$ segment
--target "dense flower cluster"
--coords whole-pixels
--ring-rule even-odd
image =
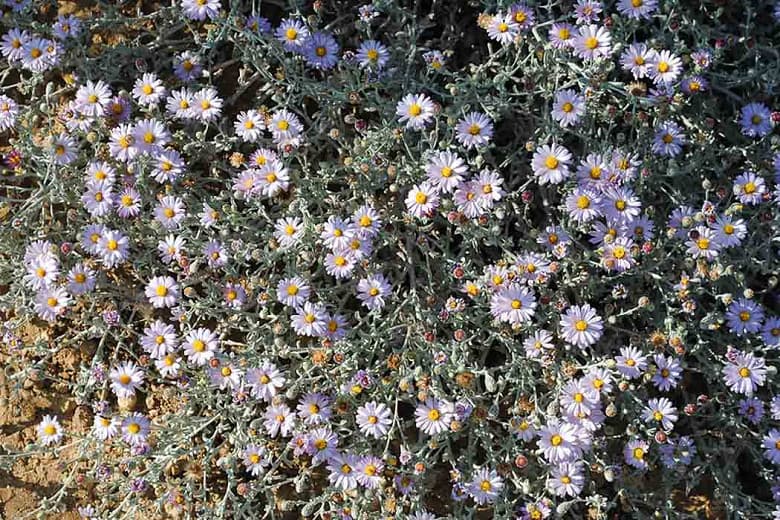
[[[66,460],[76,475],[40,511],[66,507],[65,492],[77,496],[82,517],[181,515],[196,517],[442,518],[673,517],[696,512],[691,498],[704,498],[717,512],[780,517],[780,386],[776,381],[780,335],[780,293],[777,288],[780,173],[777,100],[779,3],[748,6],[656,0],[500,3],[485,13],[464,5],[430,6],[430,17],[390,1],[251,11],[243,2],[181,0],[140,15],[131,7],[52,13],[46,2],[6,0],[10,28],[2,34],[3,84],[0,96],[1,206],[3,352],[11,378],[21,383],[33,376],[56,380],[55,355],[68,348],[88,351],[66,386],[90,424],[77,424],[73,410],[44,410],[29,443]],[[45,332],[46,342],[28,337],[29,326]]]

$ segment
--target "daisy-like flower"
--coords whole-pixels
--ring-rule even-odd
[[[15,126],[19,110],[17,103],[9,97],[4,95],[0,95],[0,132],[11,129]]]
[[[487,32],[489,37],[504,46],[511,44],[518,36],[520,32],[520,26],[514,20],[510,13],[498,13],[491,18],[487,28]]]
[[[372,238],[376,236],[381,228],[382,222],[379,214],[371,205],[365,204],[357,209],[352,216],[352,221],[355,226],[356,235],[360,238]]]
[[[30,34],[26,31],[18,28],[12,28],[0,38],[0,52],[12,65],[16,62],[21,61],[24,55],[24,48],[26,44],[31,38]]]
[[[87,167],[86,172],[86,176],[85,183],[92,184],[102,183],[110,186],[114,184],[116,180],[116,171],[112,166],[105,162],[99,161],[91,161]]]
[[[282,372],[272,363],[265,361],[257,368],[252,368],[247,371],[245,377],[246,382],[250,389],[252,395],[257,398],[270,402],[284,385],[286,380]]]
[[[134,412],[124,419],[121,424],[121,429],[124,441],[131,445],[140,445],[146,442],[151,430],[151,425],[149,419],[137,412]]]
[[[59,266],[58,259],[52,255],[48,254],[42,254],[36,256],[26,263],[27,274],[23,278],[26,283],[34,290],[38,290],[44,287],[47,287],[53,284],[59,274]]]
[[[552,116],[562,127],[566,127],[575,125],[585,113],[585,99],[582,95],[578,94],[572,89],[565,89],[556,92],[552,108]]]
[[[141,347],[154,358],[157,359],[161,358],[167,354],[175,351],[178,346],[178,339],[174,327],[160,320],[155,320],[150,326],[145,328],[141,340]]]
[[[76,296],[90,292],[94,289],[96,282],[94,271],[82,263],[78,263],[72,267],[67,276],[67,290],[71,295]]]
[[[131,105],[129,100],[121,96],[113,96],[108,105],[107,110],[107,114],[110,119],[115,122],[125,122],[131,117]]]
[[[56,416],[46,415],[38,425],[37,428],[37,433],[39,441],[45,446],[59,443],[64,435],[63,429]]]
[[[445,65],[446,59],[441,51],[436,50],[432,50],[423,54],[424,61],[428,64],[430,68],[436,71],[441,71]]]
[[[37,292],[34,304],[34,308],[39,317],[47,321],[51,322],[55,321],[58,316],[63,313],[72,300],[64,289],[59,287],[43,287]]]
[[[761,329],[761,337],[767,347],[776,349],[780,347],[780,318],[776,317],[768,317],[765,321]]]
[[[725,384],[734,392],[743,394],[751,397],[758,387],[763,385],[765,381],[767,372],[766,365],[764,358],[757,357],[750,353],[739,353],[733,361],[726,364],[722,371]]]
[[[184,172],[186,165],[181,155],[178,151],[170,149],[160,150],[153,154],[154,162],[152,173],[153,178],[160,184],[176,182]]]
[[[580,223],[585,223],[589,222],[602,214],[602,199],[596,192],[586,189],[576,188],[571,194],[567,196],[565,203],[567,211],[573,220]]]
[[[86,186],[86,190],[81,199],[87,211],[94,217],[99,217],[107,215],[113,209],[114,201],[114,197],[111,184],[104,182],[89,182]]]
[[[567,23],[553,23],[548,32],[548,38],[552,46],[557,49],[565,49],[574,47],[574,31],[575,27],[571,24]]]
[[[578,444],[578,428],[574,425],[556,420],[552,420],[547,425],[540,429],[538,444],[545,458],[551,463],[556,464],[572,460],[579,456],[581,450]]]
[[[163,377],[171,378],[175,378],[179,376],[179,371],[181,368],[181,364],[179,361],[179,356],[174,353],[169,353],[155,360],[155,366]]]
[[[200,90],[193,94],[193,102],[190,111],[190,116],[204,122],[210,122],[216,120],[221,114],[223,104],[223,100],[219,97],[216,89],[209,87]]]
[[[69,164],[76,159],[78,151],[78,143],[74,138],[64,133],[62,133],[53,138],[50,149],[50,156],[56,164],[63,165]]]
[[[525,322],[530,321],[535,312],[536,302],[533,294],[528,288],[515,284],[511,284],[492,295],[490,304],[491,314],[500,321],[509,323],[514,326],[518,326]]]
[[[262,136],[262,132],[266,129],[264,117],[257,110],[247,110],[239,113],[234,124],[235,134],[245,142],[257,142]]]
[[[734,217],[723,215],[718,215],[715,222],[710,225],[714,230],[716,241],[724,247],[730,247],[739,246],[747,234],[747,227],[743,219],[735,219]]]
[[[199,56],[189,51],[185,51],[174,58],[174,73],[179,80],[186,82],[192,81],[200,77],[203,69],[200,60]]]
[[[632,19],[650,19],[652,14],[656,11],[658,4],[658,0],[619,0],[617,7],[618,11],[625,16]]]
[[[118,398],[127,398],[133,396],[136,392],[143,384],[145,379],[145,375],[138,365],[130,361],[120,364],[109,371],[109,378],[111,382],[111,389]]]
[[[273,113],[270,121],[267,127],[272,133],[275,139],[293,139],[300,135],[303,130],[303,126],[297,115],[285,109],[283,109]],[[258,152],[266,152],[261,155],[269,161],[277,158],[275,153],[268,154],[265,150],[258,150]],[[254,163],[262,166],[266,163],[258,163],[259,158],[253,154],[251,158]]]
[[[452,413],[453,407],[450,402],[432,397],[430,397],[423,402],[419,404],[415,410],[415,424],[422,432],[428,435],[434,435],[448,430],[453,417]]]
[[[428,182],[424,182],[414,186],[409,192],[405,201],[408,212],[412,215],[418,218],[428,218],[432,217],[440,202],[440,199],[434,188]]]
[[[460,185],[468,171],[468,168],[464,161],[457,154],[447,151],[443,151],[431,156],[427,163],[426,168],[428,183],[441,193],[451,193]]]
[[[692,230],[690,239],[685,243],[688,247],[687,251],[694,259],[701,258],[707,260],[711,260],[718,256],[721,248],[721,244],[717,240],[714,232],[709,228],[702,226],[698,226]]]
[[[206,258],[208,266],[216,269],[224,266],[228,263],[230,256],[226,248],[219,241],[213,240],[206,243],[203,249],[203,256]]]
[[[321,393],[316,392],[304,395],[297,406],[298,415],[303,422],[308,425],[317,425],[326,423],[331,419],[332,411],[330,405],[331,401],[329,397]]]
[[[647,356],[645,355],[639,350],[633,347],[622,347],[620,350],[620,355],[616,357],[617,368],[621,375],[630,379],[634,379],[641,376],[647,367]]]
[[[456,138],[462,145],[468,149],[484,146],[488,144],[493,134],[493,125],[492,121],[486,114],[479,112],[471,112],[459,120],[456,126]]]
[[[583,467],[581,462],[566,462],[553,466],[547,481],[547,487],[557,496],[563,497],[570,496],[574,497],[580,494],[584,486],[585,478],[583,472]]]
[[[326,318],[326,329],[322,336],[333,341],[337,341],[346,337],[349,327],[346,318],[339,314],[335,314],[327,313]]]
[[[327,254],[324,261],[326,272],[337,279],[345,279],[351,276],[356,264],[350,249],[346,249],[342,250],[338,250]]]
[[[504,486],[503,480],[495,470],[490,469],[483,467],[474,474],[471,481],[468,486],[468,492],[477,504],[482,505],[489,503],[494,502],[501,492]]]
[[[361,67],[374,70],[382,69],[387,63],[389,59],[389,52],[386,46],[380,42],[375,40],[368,40],[363,42],[357,50],[356,57]]]
[[[276,38],[283,43],[286,50],[291,51],[299,51],[309,36],[309,31],[302,21],[288,18],[282,21],[275,32]]]
[[[266,467],[270,465],[270,461],[267,455],[267,451],[264,447],[254,444],[249,444],[244,450],[242,454],[242,460],[248,471],[254,476],[258,476],[264,473]]]
[[[681,83],[681,90],[689,95],[694,95],[703,92],[707,90],[709,85],[706,79],[698,75],[697,75],[684,79]]]
[[[312,464],[316,466],[324,462],[328,461],[332,458],[339,455],[337,448],[340,439],[328,428],[322,427],[313,429],[308,433],[305,449],[306,453],[312,456]]]
[[[383,274],[376,274],[360,280],[357,285],[358,297],[364,306],[370,310],[379,310],[384,307],[387,298],[391,293],[392,287]]]
[[[579,24],[587,24],[592,23],[598,20],[600,15],[603,11],[603,7],[600,1],[596,0],[578,0],[575,7],[576,23]]]
[[[615,222],[619,224],[627,224],[631,222],[639,216],[641,209],[641,201],[630,188],[619,186],[609,186],[603,190],[604,196],[604,200],[602,206],[603,211],[609,221]]]
[[[741,174],[735,179],[733,187],[734,194],[738,197],[741,203],[751,205],[761,204],[763,196],[767,191],[766,183],[763,178],[750,171],[748,171]]]
[[[98,439],[102,441],[108,440],[114,437],[119,433],[121,422],[118,417],[106,417],[102,415],[96,415],[93,421],[92,434]]]
[[[545,330],[534,331],[534,333],[523,341],[523,346],[527,356],[531,358],[538,358],[547,350],[553,350],[555,347],[552,341],[553,337],[549,331]]]
[[[454,193],[453,200],[457,205],[457,209],[467,217],[474,219],[485,213],[484,203],[485,199],[480,195],[480,189],[478,183],[471,181],[461,183]]]
[[[592,386],[588,386],[586,381],[580,379],[569,381],[563,388],[559,399],[560,403],[566,414],[581,416],[589,416],[593,409],[599,405],[600,399],[600,394]]]
[[[205,228],[211,228],[216,222],[220,220],[221,216],[219,212],[207,204],[204,204],[201,213],[198,214],[200,224]]]
[[[600,339],[603,329],[603,321],[589,304],[585,304],[581,306],[571,306],[561,318],[561,335],[566,342],[574,346],[577,346],[583,349],[592,345]]]
[[[184,15],[193,20],[202,21],[209,19],[213,19],[217,17],[221,4],[220,0],[181,0],[181,7]]]
[[[408,129],[420,130],[424,128],[426,124],[432,120],[435,114],[435,107],[433,102],[426,94],[406,94],[398,103],[396,107],[396,113],[399,123],[405,123]]]
[[[657,84],[662,85],[669,85],[675,82],[678,78],[682,70],[682,62],[680,58],[667,50],[662,50],[652,54],[648,63],[647,76]]]
[[[319,337],[323,335],[326,329],[326,312],[324,306],[320,304],[314,304],[307,301],[299,308],[297,313],[293,315],[291,322],[296,333],[300,336],[304,336]]]
[[[764,103],[751,103],[741,108],[739,121],[742,133],[748,137],[759,138],[765,136],[772,132],[772,122],[770,109]]]
[[[308,64],[317,69],[328,70],[334,67],[338,61],[339,45],[333,36],[329,33],[319,32],[314,32],[302,43],[302,52]]]
[[[368,489],[376,489],[380,487],[383,481],[384,462],[379,458],[372,455],[368,455],[357,459],[355,468],[356,476],[358,483]]]
[[[663,429],[669,431],[673,430],[674,424],[678,418],[678,412],[669,399],[663,397],[659,398],[653,398],[649,399],[646,406],[643,410],[643,417],[646,422],[653,422],[660,423]]]
[[[478,195],[481,205],[487,210],[492,209],[493,205],[503,197],[504,192],[502,187],[503,179],[498,172],[487,170],[482,170],[473,182],[478,188]]]
[[[289,248],[299,243],[304,233],[303,223],[298,217],[286,217],[278,220],[274,226],[274,238],[278,241],[281,248]]]
[[[334,250],[343,250],[349,248],[350,243],[355,237],[355,228],[353,224],[337,216],[331,216],[323,226],[320,236],[325,246]]]
[[[627,464],[641,470],[646,470],[648,466],[645,458],[649,450],[649,445],[644,440],[633,440],[628,442],[624,449],[624,459]]]
[[[246,303],[247,295],[246,290],[239,284],[227,283],[222,290],[223,299],[226,306],[235,309],[240,309]]]
[[[243,371],[234,364],[228,360],[220,360],[218,367],[209,367],[208,374],[212,384],[222,390],[232,390],[238,388],[241,382],[241,378]]]
[[[764,312],[761,306],[754,301],[744,298],[732,302],[729,306],[725,316],[728,325],[731,332],[740,336],[747,334],[753,334],[759,332],[764,316]]]
[[[672,357],[667,357],[662,354],[655,354],[653,358],[656,366],[656,370],[653,376],[652,381],[659,390],[666,391],[677,386],[678,383],[682,376],[682,369],[678,360]]]
[[[290,184],[289,179],[289,172],[279,160],[272,160],[267,163],[257,171],[258,185],[259,190],[264,196],[273,197],[284,191],[288,190]]]
[[[762,446],[765,450],[764,455],[768,460],[777,465],[780,465],[780,430],[773,428],[763,437]]]
[[[185,242],[184,237],[169,234],[163,240],[159,241],[157,247],[161,260],[165,263],[169,263],[177,261],[181,258]]]
[[[358,484],[356,467],[358,463],[357,459],[353,455],[337,454],[328,461],[328,478],[331,484],[338,489],[346,491],[357,488]]]
[[[606,27],[593,25],[588,25],[579,27],[578,35],[574,38],[573,45],[576,54],[581,58],[587,60],[594,60],[603,57],[609,57],[612,51],[611,42],[611,36],[609,31]]]
[[[187,333],[183,341],[184,352],[190,362],[196,365],[200,366],[204,365],[217,354],[219,347],[219,343],[218,336],[212,331],[206,328],[197,328]]]
[[[123,162],[129,162],[134,159],[138,152],[138,148],[135,147],[134,127],[129,124],[121,124],[111,130],[109,140],[109,151],[112,157]]]
[[[392,413],[386,405],[381,403],[377,404],[374,400],[359,407],[356,412],[356,422],[361,432],[376,439],[383,437],[388,433],[392,420]]]
[[[171,276],[158,276],[152,278],[147,285],[145,289],[145,294],[149,301],[155,308],[172,307],[177,304],[180,294],[179,286]]]
[[[43,72],[55,65],[57,61],[58,53],[61,49],[59,45],[51,40],[33,36],[23,44],[22,51],[21,64],[23,68],[35,72]]]
[[[285,305],[298,308],[303,305],[308,299],[311,294],[311,288],[305,280],[299,277],[281,279],[277,286],[277,300]]]
[[[662,123],[657,127],[652,147],[653,151],[659,155],[673,157],[677,156],[682,150],[682,146],[685,144],[686,140],[681,128],[675,122],[667,121]]]
[[[153,154],[159,151],[169,142],[171,138],[170,134],[162,122],[154,119],[145,119],[137,122],[133,130],[133,145],[140,153]]]
[[[161,99],[165,96],[166,91],[161,80],[153,73],[145,73],[135,81],[131,94],[138,104],[144,106],[153,106],[158,104]]]
[[[166,100],[166,112],[171,115],[179,119],[192,119],[193,117],[192,109],[195,102],[194,99],[194,95],[188,88],[180,88],[182,89],[172,91]]]
[[[181,198],[176,196],[164,196],[159,199],[158,204],[154,211],[155,219],[166,229],[174,229],[178,228],[180,223],[186,215],[186,210],[183,202]]]
[[[269,406],[264,415],[264,426],[269,436],[272,438],[279,436],[286,437],[290,435],[295,423],[295,415],[286,404],[275,405]]]
[[[759,424],[764,415],[764,404],[760,399],[754,398],[740,399],[738,413],[753,424]]]
[[[514,22],[518,25],[521,30],[526,30],[531,28],[535,23],[535,15],[530,7],[523,3],[514,3],[509,7],[508,11]]]
[[[551,145],[541,145],[534,153],[532,159],[532,167],[534,174],[538,179],[539,185],[549,184],[559,184],[569,177],[570,173],[569,166],[572,156],[570,152],[565,148],[555,143]]]
[[[94,82],[88,80],[86,84],[82,86],[77,90],[75,98],[75,106],[78,111],[87,116],[92,117],[100,117],[105,115],[107,108],[111,102],[112,94],[109,86],[101,80]]]
[[[623,52],[620,58],[620,62],[623,70],[631,73],[636,80],[646,77],[656,52],[648,47],[645,43],[633,43]]]

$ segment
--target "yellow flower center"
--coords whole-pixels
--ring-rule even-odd
[[[439,420],[440,416],[440,412],[436,409],[431,409],[428,413],[427,415],[430,421],[435,421]]]
[[[288,28],[285,33],[285,36],[288,41],[292,41],[296,40],[298,33],[297,29],[292,28]]]
[[[587,49],[592,50],[596,49],[598,46],[598,41],[596,37],[591,36],[587,38],[586,38],[584,42],[584,45]]]
[[[428,196],[424,193],[422,192],[418,192],[415,196],[415,202],[420,205],[424,204],[428,201]]]
[[[655,410],[657,411],[654,411],[653,416],[654,420],[659,421],[660,421],[663,419],[663,415],[659,410]]]
[[[57,298],[53,297],[49,297],[47,300],[47,305],[50,307],[55,307],[58,305],[58,301]]]
[[[511,307],[516,310],[522,308],[522,301],[520,300],[513,300],[511,303]]]
[[[578,320],[577,322],[576,320],[574,327],[577,331],[582,332],[588,329],[588,324],[586,321],[582,320]]]
[[[118,244],[116,240],[112,239],[108,240],[106,245],[108,250],[113,251],[117,250],[118,248]]]
[[[324,57],[327,53],[327,49],[324,47],[317,47],[315,51],[316,55],[319,57]]]
[[[285,131],[288,130],[289,126],[289,122],[285,120],[280,120],[277,124],[277,129],[281,131]]]
[[[492,488],[491,482],[487,480],[483,480],[480,484],[480,489],[484,492],[489,492]]]
[[[148,144],[151,144],[155,142],[156,138],[153,132],[146,132],[143,137],[144,142]]]
[[[371,61],[377,61],[379,54],[377,50],[373,49],[369,49],[366,54],[368,59]]]
[[[569,102],[565,102],[562,107],[562,111],[566,113],[570,113],[574,108],[573,104]]]
[[[554,434],[551,438],[550,440],[550,444],[557,447],[558,446],[562,444],[563,440],[562,436],[558,434]]]
[[[256,464],[260,462],[261,459],[259,455],[255,453],[252,453],[249,457],[249,459],[252,464]]]
[[[149,95],[152,94],[153,90],[154,90],[152,86],[148,84],[144,84],[141,89],[142,91],[145,95]]]
[[[378,288],[374,287],[372,287],[368,292],[370,296],[374,297],[378,295],[380,291],[379,290]]]
[[[625,257],[626,253],[625,248],[621,246],[618,246],[613,249],[613,256],[618,259],[621,259]]]
[[[299,288],[295,285],[291,285],[289,286],[288,286],[286,291],[289,296],[294,296],[298,294],[299,290]]]
[[[663,61],[657,64],[657,70],[661,73],[666,73],[669,69],[669,65],[667,62]]]
[[[559,163],[558,159],[554,156],[550,155],[545,160],[545,166],[549,169],[556,169]]]
[[[481,127],[477,124],[473,124],[468,128],[468,133],[473,136],[475,136],[479,135],[481,131]]]
[[[192,343],[192,350],[195,352],[200,353],[205,351],[206,347],[205,343],[201,340],[199,339],[195,339]]]
[[[746,194],[753,194],[756,190],[757,188],[755,183],[751,181],[748,181],[743,187],[743,192]]]
[[[168,207],[165,207],[163,211],[164,216],[168,218],[172,218],[175,214],[174,210],[172,208]]]
[[[697,247],[701,250],[707,250],[709,246],[710,241],[706,238],[699,238],[696,242]]]
[[[422,111],[422,107],[418,104],[417,103],[413,103],[408,109],[408,114],[411,116],[415,117],[420,115]]]
[[[639,460],[643,460],[644,455],[644,451],[642,448],[638,447],[634,448],[632,454],[635,459]]]
[[[118,378],[119,382],[123,385],[128,385],[131,381],[131,377],[127,374],[122,373]]]
[[[139,433],[141,429],[140,425],[137,423],[131,423],[127,426],[127,430],[130,434],[134,435]]]
[[[590,204],[590,200],[587,196],[583,195],[581,195],[577,197],[576,204],[579,209],[585,209],[589,208]]]
[[[748,378],[751,374],[751,370],[746,367],[741,367],[738,372],[739,376],[743,378]]]

